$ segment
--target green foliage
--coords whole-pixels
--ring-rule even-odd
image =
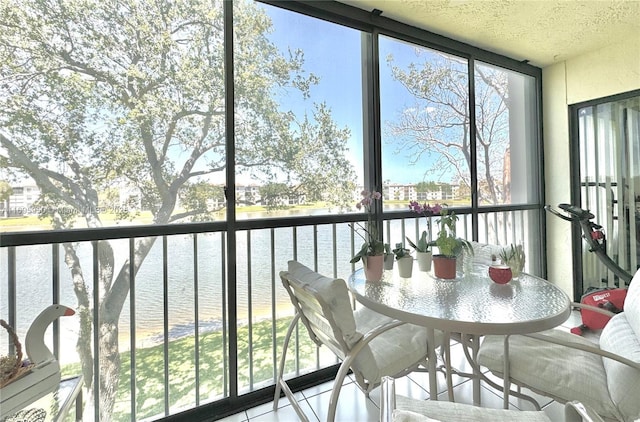
[[[417,252],[428,252],[430,247],[433,244],[427,240],[427,235],[428,235],[427,231],[423,231],[420,238],[418,239],[417,243],[415,243],[410,239],[407,236],[406,239],[410,246],[414,248]]]
[[[393,250],[394,256],[395,254],[396,259],[400,259],[410,255],[410,250],[404,247],[405,246],[401,243],[396,243],[396,247]]]
[[[356,263],[365,256],[370,256],[382,254],[384,251],[384,242],[377,240],[373,240],[368,242],[363,243],[360,250],[354,255],[350,261],[350,263]]]
[[[205,220],[211,211],[210,200],[220,198],[220,189],[206,184],[227,171],[227,152],[232,146],[237,174],[244,172],[265,183],[281,182],[313,201],[318,200],[345,207],[355,186],[355,173],[346,155],[350,130],[336,126],[329,106],[316,101],[303,116],[282,108],[276,97],[283,90],[306,99],[320,78],[306,71],[303,51],[280,51],[270,38],[271,22],[261,5],[252,1],[234,1],[234,137],[226,131],[228,98],[225,84],[224,15],[221,1],[179,0],[170,2],[118,0],[107,2],[54,2],[35,0],[7,0],[0,3],[0,72],[3,83],[0,98],[0,161],[8,173],[31,176],[43,193],[37,205],[55,229],[71,228],[81,217],[89,228],[103,227],[101,208],[113,202],[113,197],[101,194],[115,187],[132,191],[140,210],[151,212],[154,224]],[[105,245],[101,250],[98,273],[100,286],[99,321],[115,327],[128,294],[128,261],[120,270],[114,267],[113,251]],[[91,303],[84,285],[82,263],[71,247],[65,250],[65,260],[71,267],[78,303]],[[135,273],[156,239],[136,239]],[[100,389],[101,416],[108,420],[113,399],[111,390]],[[117,335],[111,344],[94,345],[96,349],[117,353]],[[90,336],[91,322],[84,320],[82,334]],[[92,366],[89,348],[82,355],[88,368]],[[112,366],[119,364],[114,356],[101,356]],[[129,219],[133,214],[126,209],[116,216]],[[107,367],[103,373],[117,374],[117,368]],[[118,379],[108,379],[116,387]]]
[[[203,176],[226,171],[225,104],[222,33],[222,8],[201,0],[166,3],[125,1],[49,5],[35,0],[17,3],[3,2],[0,23],[6,30],[0,34],[0,62],[6,78],[0,105],[0,122],[4,128],[0,143],[7,151],[7,167],[29,173],[44,191],[59,197],[75,209],[88,209],[87,201],[100,205],[93,194],[114,186],[114,180],[138,191],[143,208],[153,211],[159,224],[200,215],[199,221],[211,211],[204,200],[196,200],[197,193],[184,192],[203,181]],[[267,183],[278,177],[309,200],[345,206],[355,185],[355,173],[346,156],[349,129],[337,127],[326,104],[317,102],[309,115],[296,116],[291,110],[281,110],[274,93],[284,87],[308,99],[310,87],[318,83],[320,78],[304,70],[304,53],[299,50],[282,52],[268,39],[271,23],[262,8],[250,1],[234,2],[236,126],[234,145],[238,170],[250,171],[257,179]],[[177,195],[189,199],[188,214],[175,209]],[[43,169],[50,162],[66,165],[64,173]]]
[[[473,255],[473,249],[471,245],[467,240],[456,237],[456,225],[458,218],[454,211],[443,208],[441,212],[441,216],[437,221],[440,227],[437,238],[434,243],[438,248],[440,254],[451,257],[459,255],[463,250]]]
[[[238,351],[239,367],[249,369],[249,350],[254,352],[253,365],[253,382],[270,381],[273,377],[272,354],[272,329],[276,334],[276,350],[280,354],[287,329],[291,321],[290,316],[272,321],[257,322],[252,325],[253,343],[249,349],[249,327],[245,325],[238,326]],[[164,413],[164,349],[162,344],[146,348],[135,349],[136,367],[136,408],[138,419],[148,418]],[[170,381],[167,386],[172,407],[176,405],[192,406],[195,401],[195,367],[196,363],[194,351],[195,343],[193,335],[181,339],[170,341],[168,358]],[[225,379],[224,366],[226,351],[222,330],[200,334],[200,400],[206,401],[224,394]],[[127,351],[119,354],[121,363],[120,378],[127,381],[119,384],[113,421],[131,421],[130,402],[131,353]],[[290,342],[284,374],[295,372],[296,368],[294,348],[298,345],[300,368],[315,368],[316,345],[310,339],[305,328],[301,328],[297,341]],[[61,367],[62,377],[78,375],[81,370],[79,362]],[[241,372],[238,377],[241,386],[249,386],[249,374]]]
[[[432,181],[428,181],[426,182],[420,182],[415,185],[415,188],[417,192],[422,193],[434,192],[439,190],[438,184]]]
[[[515,277],[523,270],[525,263],[526,258],[524,250],[523,245],[520,244],[516,246],[512,244],[509,245],[511,246],[503,248],[500,253],[500,257],[503,263],[507,265],[512,268],[512,271]]]
[[[285,183],[269,183],[260,187],[259,190],[262,204],[264,205],[267,210],[285,209],[288,208],[289,203],[289,199],[291,196],[295,197],[296,193],[289,188]]]
[[[220,186],[215,186],[201,180],[200,182],[187,184],[182,191],[180,196],[182,205],[187,213],[193,215],[192,221],[207,221],[212,219],[213,213],[221,209],[221,205],[216,206],[216,204],[225,204],[224,189]]]
[[[7,181],[1,180],[0,181],[0,201],[6,201],[13,193],[12,189],[10,185]]]
[[[350,225],[354,230],[364,241],[359,251],[351,258],[350,263],[356,263],[365,256],[379,255],[383,253],[385,246],[381,239],[382,233],[378,225],[378,221],[375,216],[376,210],[376,201],[380,201],[382,197],[381,192],[363,190],[361,193],[362,199],[356,205],[356,209],[364,209],[367,214],[367,221],[365,226],[357,222],[353,225]]]

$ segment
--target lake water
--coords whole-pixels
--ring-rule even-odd
[[[238,319],[240,324],[249,320],[249,308],[253,321],[272,317],[272,311],[278,317],[292,313],[292,307],[278,276],[279,271],[286,269],[287,261],[294,258],[312,268],[317,260],[319,272],[332,277],[335,259],[338,277],[347,278],[352,270],[349,261],[351,254],[350,230],[347,224],[338,224],[334,234],[332,225],[319,225],[315,234],[314,227],[297,227],[295,243],[293,228],[265,229],[238,232],[236,259]],[[225,265],[223,251],[223,233],[197,234],[197,261],[194,265],[194,235],[177,235],[167,237],[167,317],[171,339],[194,334],[194,322],[198,319],[201,331],[219,330],[223,319],[223,304],[228,294],[223,269]],[[51,244],[16,248],[17,282],[18,335],[23,339],[29,324],[39,311],[53,302],[52,282],[53,278]],[[135,323],[137,347],[145,347],[163,340],[165,290],[164,285],[162,238],[158,238],[135,278]],[[60,303],[76,309],[77,303],[70,274],[61,250],[60,267]],[[0,317],[7,318],[7,248],[0,248]],[[92,292],[92,250],[90,242],[82,242],[77,245],[77,252],[81,262],[87,288]],[[119,322],[121,350],[128,349],[131,318],[129,296],[123,308]],[[114,252],[116,273],[124,265],[129,253],[128,239],[110,241]],[[78,322],[76,317],[60,318],[64,337],[77,338]],[[393,242],[401,240],[400,222],[392,222]],[[0,350],[6,350],[6,335],[0,339]],[[61,345],[74,350],[75,341]],[[198,274],[198,287],[196,293],[195,284],[195,266]],[[356,237],[355,244],[356,250],[362,242]],[[198,316],[195,309],[196,296],[198,303]],[[334,256],[334,236],[336,248]]]

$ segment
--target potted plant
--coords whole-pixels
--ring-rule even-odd
[[[409,278],[412,276],[413,260],[410,254],[410,250],[404,247],[403,243],[396,243],[396,248],[392,250],[394,254],[398,263],[398,272],[401,277],[405,278]]]
[[[364,209],[367,213],[367,222],[365,226],[359,223],[354,223],[359,227],[351,226],[364,241],[359,251],[353,257],[349,263],[355,263],[362,259],[366,280],[373,281],[377,281],[381,280],[383,271],[384,248],[384,244],[380,237],[380,232],[378,227],[378,223],[375,217],[374,205],[376,201],[381,199],[381,193],[374,191],[372,192],[365,190],[361,192],[362,198],[356,205],[357,210]]]
[[[410,246],[415,249],[416,253],[416,257],[418,265],[420,271],[431,271],[432,253],[430,249],[431,244],[427,239],[427,231],[423,231],[421,236],[415,244],[412,240],[406,237],[406,239]]]
[[[430,247],[433,243],[427,237],[429,232],[431,234],[431,217],[435,214],[439,214],[442,208],[440,204],[435,204],[433,207],[426,203],[420,204],[416,201],[409,201],[409,209],[414,212],[425,216],[427,223],[428,231],[423,231],[420,237],[415,244],[410,238],[406,238],[410,246],[416,250],[416,255],[420,271],[431,271],[432,254]]]
[[[471,245],[467,240],[456,237],[456,225],[458,218],[454,211],[443,208],[440,212],[440,217],[437,221],[439,225],[439,231],[436,239],[434,243],[438,248],[439,254],[433,256],[434,273],[436,277],[446,279],[454,279],[456,276],[456,266],[457,256],[463,252],[473,255],[473,249]]]
[[[384,243],[384,270],[392,270],[393,268],[394,260],[395,256],[392,251],[389,243]]]
[[[503,263],[511,268],[512,276],[514,279],[518,278],[524,267],[525,261],[525,254],[523,249],[523,245],[519,245],[515,246],[512,244],[508,247],[504,248],[500,254],[500,257]]]

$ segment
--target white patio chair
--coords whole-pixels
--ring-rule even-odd
[[[525,411],[485,408],[464,404],[442,401],[419,400],[395,394],[395,387],[393,378],[384,377],[382,383],[380,409],[380,422],[387,422],[470,422],[479,422],[483,421],[492,422],[552,422],[543,411]],[[565,422],[602,422],[601,418],[590,409],[577,402],[570,402],[565,405]]]
[[[342,362],[335,379],[328,412],[328,421],[333,421],[335,417],[337,402],[343,381],[349,369],[353,371],[357,384],[367,396],[373,388],[379,385],[383,376],[401,377],[413,371],[426,371],[428,354],[427,345],[427,332],[425,328],[394,320],[363,307],[354,312],[351,306],[348,290],[344,280],[326,277],[295,261],[289,261],[288,270],[280,273],[281,280],[295,308],[295,315],[289,327],[284,341],[274,399],[274,411],[276,411],[281,388],[288,398],[301,420],[308,421],[283,377],[287,350],[290,338],[299,320],[303,322],[312,340],[319,346],[327,346]],[[436,333],[436,344],[440,344],[442,337],[440,333]]]
[[[480,422],[484,421],[491,422],[551,422],[548,416],[541,410],[529,411],[494,409],[444,401],[419,400],[395,394],[395,383],[393,378],[383,377],[380,398],[380,422]],[[567,402],[564,409],[564,422],[603,422],[601,418],[591,409],[578,402]]]
[[[598,344],[564,331],[554,330],[522,336],[511,336],[506,344],[509,358],[508,365],[504,365],[505,338],[497,336],[488,336],[481,345],[478,358],[479,364],[486,367],[493,373],[504,378],[508,370],[507,386],[511,382],[519,386],[527,387],[540,394],[550,397],[562,403],[575,400],[583,403],[593,409],[605,420],[620,421],[640,421],[640,269],[635,275],[629,287],[624,306],[624,312],[614,315],[601,332]],[[538,306],[545,306],[542,297]]]

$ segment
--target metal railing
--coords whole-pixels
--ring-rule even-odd
[[[347,215],[238,221],[233,251],[228,249],[228,234],[224,223],[171,226],[130,227],[95,230],[71,230],[67,232],[5,233],[0,236],[0,297],[1,313],[23,338],[30,322],[39,310],[52,303],[64,303],[73,307],[77,305],[72,276],[65,268],[64,243],[72,241],[84,268],[91,302],[93,373],[93,394],[87,394],[85,420],[99,419],[100,354],[100,306],[98,275],[102,241],[109,240],[114,253],[114,272],[126,265],[130,274],[128,296],[118,321],[118,336],[121,376],[114,409],[113,420],[135,420],[159,418],[208,403],[273,386],[282,337],[293,311],[279,280],[278,272],[286,267],[288,259],[296,259],[326,275],[345,278],[357,267],[349,262],[360,242],[350,223],[362,219],[362,215]],[[494,211],[479,215],[479,241],[487,243],[524,243],[528,254],[528,271],[539,272],[541,267],[532,238],[540,236],[529,228],[538,225],[539,209]],[[55,321],[47,339],[66,372],[81,370],[75,345],[79,334],[78,319],[62,318]],[[333,365],[337,362],[333,355],[326,355],[309,342],[303,328],[293,341],[292,363],[286,372],[292,377]],[[393,245],[426,229],[427,219],[404,214],[384,222],[385,240]],[[136,273],[134,267],[136,239],[155,238],[155,243]],[[471,216],[461,214],[458,235],[471,239]],[[230,342],[238,349],[237,364],[228,355]],[[235,280],[227,280],[228,265],[235,265]],[[229,378],[238,378],[238,391],[230,391]],[[12,345],[2,339],[0,350],[11,352]],[[236,303],[229,303],[229,291],[235,291]],[[229,329],[232,325],[237,331],[236,338],[230,338]]]

